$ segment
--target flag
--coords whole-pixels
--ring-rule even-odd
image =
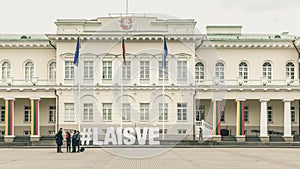
[[[74,57],[74,65],[77,66],[78,66],[79,60],[79,56],[80,42],[80,36],[78,36],[77,40],[76,49]]]
[[[168,51],[167,44],[165,36],[164,37],[163,41],[164,45],[164,49],[163,62],[163,67],[165,70],[166,66],[166,59],[168,55]]]
[[[125,61],[126,53],[125,44],[125,40],[123,36],[122,37],[122,53],[124,64],[125,66],[126,64],[126,59]]]

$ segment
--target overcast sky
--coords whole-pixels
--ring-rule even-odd
[[[146,13],[161,14],[179,18],[195,19],[197,22],[197,28],[201,33],[205,33],[205,27],[208,25],[243,25],[243,33],[279,33],[287,31],[293,34],[300,35],[300,5],[299,0],[129,0],[129,13]],[[0,29],[0,33],[16,33],[20,34],[31,33],[55,33],[56,28],[54,23],[56,19],[76,18],[83,19],[94,19],[98,17],[106,16],[110,13],[125,13],[126,0],[36,0],[8,0],[1,2],[0,18],[1,24]]]

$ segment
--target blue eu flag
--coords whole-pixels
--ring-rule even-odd
[[[80,37],[78,36],[77,40],[76,49],[74,57],[74,65],[78,66],[79,60],[79,56],[80,42]]]

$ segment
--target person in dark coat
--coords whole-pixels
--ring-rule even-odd
[[[66,139],[67,145],[66,150],[67,152],[71,152],[71,137],[70,132],[66,132]]]
[[[63,144],[63,143],[62,129],[61,127],[55,136],[57,147],[57,153],[62,153],[61,148]]]
[[[72,151],[73,153],[76,152],[76,138],[77,140],[76,130],[74,130],[74,132],[72,136]]]
[[[205,141],[203,139],[203,130],[200,126],[199,135],[199,141],[201,142]]]
[[[81,152],[80,151],[80,143],[81,145],[80,138],[80,133],[81,132],[77,131],[76,136],[76,141],[77,149],[77,153]]]

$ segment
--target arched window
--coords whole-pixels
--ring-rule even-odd
[[[49,66],[49,79],[51,82],[55,82],[56,80],[56,62],[51,62]]]
[[[248,78],[248,67],[247,63],[243,62],[242,61],[239,65],[239,78],[244,79],[242,80],[247,80]]]
[[[25,79],[28,80],[32,79],[32,78],[34,75],[34,64],[33,63],[29,61],[29,63],[28,61],[25,65]]]
[[[198,80],[204,80],[204,64],[202,62],[198,62],[195,66],[195,79]]]
[[[269,62],[265,62],[263,65],[263,77],[267,79],[268,81],[269,83],[272,78],[272,66]]]
[[[295,79],[295,70],[294,72],[295,69],[294,64],[292,62],[288,62],[286,65],[286,78],[291,79]]]
[[[224,81],[225,77],[224,76],[224,64],[220,62],[218,62],[215,67],[215,77],[220,79],[220,81]]]
[[[9,62],[6,61],[2,63],[2,79],[6,79],[10,77],[11,77],[11,66]]]

